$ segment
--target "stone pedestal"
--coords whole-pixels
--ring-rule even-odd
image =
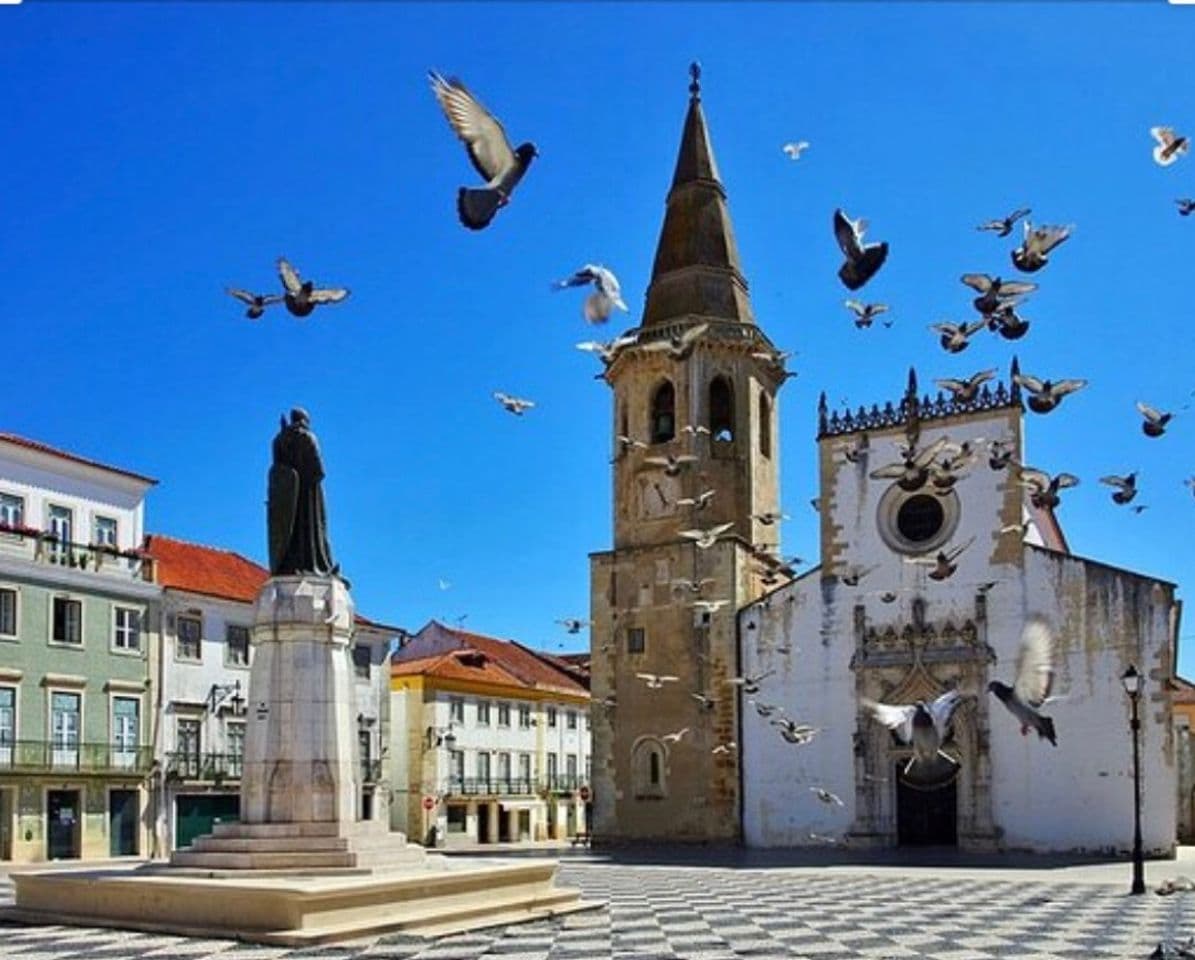
[[[255,604],[253,636],[254,654],[249,687],[248,711],[241,793],[241,822],[246,823],[354,823],[358,799],[361,787],[351,659],[349,649],[354,624],[352,600],[342,581],[337,578],[292,576],[271,578],[260,591]]]

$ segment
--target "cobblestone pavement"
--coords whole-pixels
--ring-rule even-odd
[[[346,944],[292,949],[249,945],[236,942],[82,928],[0,926],[0,956],[5,960],[275,960],[279,958],[325,958],[329,960],[538,960],[682,960],[904,958],[935,960],[1146,958],[1160,938],[1185,937],[1195,931],[1195,894],[1128,896],[1122,888],[1081,883],[995,880],[950,874],[934,877],[857,872],[837,873],[805,869],[738,869],[564,862],[560,881],[583,889],[587,898],[609,901],[606,909],[430,941],[396,933]],[[0,897],[11,903],[11,888],[0,879]]]

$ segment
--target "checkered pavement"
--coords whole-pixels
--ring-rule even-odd
[[[587,898],[609,901],[606,909],[429,941],[398,933],[345,944],[297,949],[96,929],[0,926],[0,956],[5,960],[272,960],[279,958],[338,960],[781,960],[836,960],[918,958],[922,960],[1080,960],[1144,960],[1159,940],[1195,934],[1195,893],[1130,897],[1119,888],[1079,883],[1017,882],[945,875],[938,878],[794,869],[748,869],[636,866],[566,861],[561,868],[561,883],[582,888]]]

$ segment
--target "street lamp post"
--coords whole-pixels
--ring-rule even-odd
[[[1139,717],[1139,702],[1141,690],[1141,677],[1135,666],[1131,664],[1122,677],[1122,683],[1131,703],[1131,729],[1133,748],[1134,814],[1134,838],[1132,856],[1133,873],[1131,894],[1144,894],[1146,890],[1145,886],[1141,823],[1141,797],[1139,743],[1140,722]]]

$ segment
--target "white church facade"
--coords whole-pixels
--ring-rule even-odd
[[[1104,852],[1128,849],[1132,839],[1133,782],[1130,706],[1121,678],[1131,664],[1144,675],[1140,702],[1143,843],[1147,854],[1172,854],[1176,835],[1176,762],[1169,690],[1179,614],[1174,585],[1070,554],[1052,509],[1036,507],[1014,469],[992,467],[985,447],[944,496],[928,485],[910,493],[891,480],[871,478],[877,467],[901,460],[897,447],[908,444],[924,450],[944,436],[953,444],[1003,438],[1023,463],[1022,404],[1017,386],[985,388],[972,403],[918,396],[914,373],[901,403],[843,416],[819,409],[820,565],[739,611],[741,673],[761,677],[759,692],[742,704],[743,839],[748,846],[783,847],[835,842],[853,846],[953,845],[965,850]],[[959,763],[954,775],[914,786],[901,773],[912,751],[865,709],[866,700],[899,705],[931,700],[951,688],[963,695],[943,750]],[[1022,630],[1032,615],[1044,619],[1054,635],[1055,697],[1041,711],[1054,719],[1057,747],[1022,728],[987,687],[991,680],[1012,684]],[[937,580],[911,558],[964,547],[949,578]],[[793,745],[771,721],[780,713],[819,730],[809,743]],[[822,802],[811,788],[824,788],[843,802]]]

